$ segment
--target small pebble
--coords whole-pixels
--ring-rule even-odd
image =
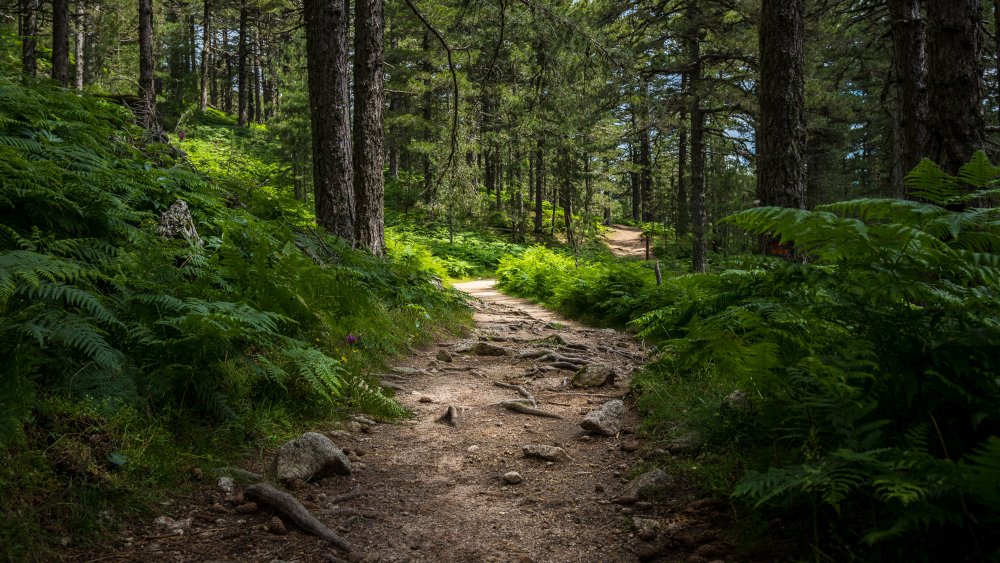
[[[503,479],[506,483],[511,484],[520,484],[523,480],[522,476],[516,471],[511,471],[503,474]]]
[[[597,484],[595,487],[595,492],[599,493],[603,493],[605,490],[604,486],[600,484]]]
[[[433,399],[427,396],[421,396],[419,400],[420,403],[434,403]]]
[[[479,450],[480,449],[478,445],[472,445],[467,448],[467,452],[471,454],[478,452]]]

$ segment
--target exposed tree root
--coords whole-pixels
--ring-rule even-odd
[[[302,530],[317,536],[329,542],[335,546],[345,551],[350,551],[351,547],[346,541],[314,517],[296,498],[289,494],[281,491],[266,483],[259,483],[246,489],[245,494],[248,498],[258,501],[271,507],[282,516],[286,518]]]
[[[493,385],[500,387],[517,391],[521,396],[531,401],[532,405],[537,407],[537,401],[531,393],[527,389],[522,386],[518,385],[510,384],[500,381],[495,381]]]
[[[449,424],[453,426],[457,425],[458,417],[458,411],[455,406],[449,405],[445,413],[440,417],[436,421],[436,422]]]
[[[520,413],[542,417],[558,419],[562,419],[562,416],[535,408],[518,400],[502,401],[500,404],[506,408]]]

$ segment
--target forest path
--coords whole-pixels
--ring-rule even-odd
[[[615,503],[630,477],[641,469],[643,451],[633,432],[640,419],[628,401],[622,432],[613,437],[588,436],[579,425],[584,414],[611,399],[627,396],[631,373],[642,360],[642,346],[622,332],[584,327],[527,302],[500,294],[489,279],[455,285],[473,296],[475,327],[470,339],[443,341],[397,362],[387,380],[397,387],[397,399],[416,416],[392,425],[353,421],[346,427],[320,428],[353,460],[353,475],[300,484],[291,491],[304,505],[351,544],[354,551],[348,555],[288,525],[287,534],[270,510],[240,506],[242,493],[226,494],[207,475],[202,490],[163,509],[164,515],[190,520],[183,535],[171,535],[152,525],[136,530],[109,560],[148,561],[372,561],[478,562],[483,561],[593,562],[651,560],[672,561],[710,561],[696,552],[707,547],[722,555],[714,525],[720,514],[708,505],[691,510],[694,498],[686,486],[673,483],[665,501],[624,506]],[[542,361],[518,358],[518,352],[547,348],[612,368],[618,377],[612,384],[580,390],[567,384],[574,372],[555,368]],[[493,384],[498,381],[522,386],[538,399],[538,408],[563,418],[542,418],[505,409],[500,402],[519,398],[516,391]],[[525,457],[521,447],[533,444],[560,446],[570,460],[551,462]],[[457,425],[435,422],[451,405],[458,409]],[[475,345],[502,347],[506,355],[490,356],[469,348]],[[245,463],[259,473],[272,455],[263,452],[258,460]],[[507,485],[503,475],[516,470],[524,482]],[[363,495],[337,500],[355,490]]]
[[[616,224],[611,226],[608,232],[604,235],[605,241],[614,255],[620,257],[639,259],[645,259],[645,242],[641,228],[632,227]]]

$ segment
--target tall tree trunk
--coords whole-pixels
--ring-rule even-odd
[[[248,50],[249,46],[248,37],[249,28],[248,21],[248,14],[249,10],[244,2],[240,6],[239,21],[239,34],[237,71],[238,75],[238,103],[237,110],[238,114],[237,125],[244,128],[250,119],[249,106],[251,102],[251,80],[248,59]],[[336,34],[337,30],[331,29],[329,33]]]
[[[544,151],[544,141],[541,136],[536,140],[535,155],[535,161],[536,165],[535,176],[535,202],[534,231],[538,233],[542,232],[543,226],[543,209],[545,178]]]
[[[687,109],[683,105],[680,114],[680,121],[681,125],[678,137],[677,194],[675,229],[677,239],[685,238],[688,233],[688,227],[690,208],[687,189],[687,149],[688,133],[687,128],[683,126],[687,116]],[[681,79],[681,91],[687,96],[688,82],[688,75],[684,72]]]
[[[381,255],[385,253],[384,230],[384,129],[383,120],[384,90],[384,0],[358,0],[356,4],[354,72],[355,111],[354,118],[354,178],[356,205],[355,237],[358,245],[375,255]]]
[[[225,59],[224,87],[222,92],[223,98],[223,111],[230,114],[233,112],[233,90],[232,86],[233,76],[233,58],[230,51],[231,47],[229,40],[230,30],[224,30],[223,35],[223,51]]]
[[[398,132],[392,131],[392,134],[387,136],[389,176],[395,179],[399,179],[400,155],[400,145]],[[390,118],[396,117],[402,108],[402,99],[401,92],[395,90],[390,93],[389,108],[389,112]],[[398,50],[398,38],[394,36],[390,39],[391,50]]]
[[[757,197],[761,205],[804,209],[806,168],[805,147],[804,89],[804,0],[763,0],[759,32],[760,63],[759,98],[759,117],[756,137],[757,143]]]
[[[423,57],[421,64],[421,69],[424,74],[423,82],[424,90],[422,104],[422,124],[427,141],[431,139],[432,125],[432,105],[433,93],[431,75],[433,69],[430,48],[430,31],[425,30],[421,45]],[[424,188],[423,192],[425,204],[430,205],[435,199],[433,180],[431,173],[431,164],[430,155],[425,152],[422,155],[423,181]]]
[[[573,202],[574,198],[572,181],[571,176],[571,164],[567,150],[564,148],[560,150],[561,154],[562,167],[562,185],[561,194],[562,206],[564,214],[564,225],[566,230],[567,242],[572,247],[576,248],[576,242],[573,229]]]
[[[213,108],[219,108],[218,77],[218,57],[216,54],[218,47],[218,39],[214,32],[210,37],[211,52],[209,74],[209,83],[210,87],[209,98],[209,102]]]
[[[981,106],[982,76],[980,65],[980,0],[939,0],[927,2],[927,74],[929,107],[927,145],[924,153],[949,173],[954,174],[967,162],[974,152],[984,148],[985,124]]]
[[[22,12],[21,34],[22,42],[22,70],[25,75],[33,77],[37,75],[37,43],[38,25],[37,18],[41,0],[22,0],[21,6]]]
[[[314,186],[317,221],[326,230],[350,242],[354,241],[355,204],[354,197],[349,99],[348,46],[348,20],[344,0],[304,0],[308,76],[313,145]]]
[[[52,25],[51,78],[66,88],[69,84],[69,7],[68,0],[52,0]]]
[[[74,88],[78,90],[83,90],[85,81],[85,62],[87,59],[85,54],[86,50],[85,40],[86,36],[86,15],[83,0],[78,0],[74,17],[75,21],[75,34],[74,49],[75,55],[74,78]]]
[[[213,35],[211,25],[210,0],[203,0],[203,10],[202,35],[203,39],[202,46],[200,77],[200,89],[199,108],[203,111],[207,110],[210,96],[210,69],[212,65],[212,39]]]
[[[888,0],[893,47],[894,68],[896,83],[895,94],[894,149],[891,182],[896,197],[905,197],[906,192],[904,181],[905,174],[918,164],[923,154],[927,136],[926,125],[928,106],[925,60],[924,24],[920,11],[921,0]]]
[[[154,71],[153,44],[154,33],[153,26],[153,9],[152,0],[139,0],[138,6],[139,24],[139,106],[137,111],[140,124],[148,131],[156,136],[160,135],[157,119],[155,80]]]
[[[635,137],[630,137],[628,149],[630,166],[629,173],[629,178],[631,190],[632,216],[632,221],[639,221],[641,217],[642,202],[641,185],[639,169],[639,159],[635,139],[638,135],[638,124],[636,114],[636,109],[634,104],[630,104],[630,111],[631,127],[635,133]]]
[[[262,91],[263,93],[263,76],[261,27],[260,23],[261,19],[261,11],[258,7],[254,13],[254,27],[252,67],[253,79],[254,107],[253,118],[256,123],[264,123],[264,113]]]
[[[705,151],[704,146],[705,116],[702,106],[702,61],[700,55],[701,30],[700,25],[700,13],[694,0],[689,0],[687,8],[687,23],[690,27],[688,40],[690,97],[691,159],[691,201],[692,223],[694,238],[692,252],[693,271],[703,274],[707,269],[707,216],[705,186]]]
[[[641,104],[642,120],[639,136],[639,160],[640,170],[639,177],[641,201],[641,214],[643,222],[653,220],[652,197],[652,173],[650,133],[649,96],[648,80],[644,79],[642,85],[642,100]]]

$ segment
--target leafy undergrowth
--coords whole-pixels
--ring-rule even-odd
[[[183,482],[186,469],[217,464],[257,443],[287,436],[296,422],[334,417],[354,410],[389,419],[406,414],[368,375],[372,367],[446,326],[455,327],[468,316],[457,293],[434,286],[435,273],[407,256],[421,250],[411,241],[394,244],[388,260],[356,252],[314,228],[308,204],[293,198],[279,168],[270,157],[267,130],[240,131],[222,114],[190,116],[182,153],[170,146],[148,143],[126,110],[109,102],[40,85],[28,87],[0,78],[0,361],[4,366],[0,392],[0,559],[50,559],[58,547],[94,541],[133,507],[143,507],[166,487]],[[158,234],[157,217],[179,199],[190,208],[201,240],[163,239]]]
[[[390,244],[401,246],[410,245],[414,252],[413,259],[425,268],[435,271],[443,278],[458,280],[492,275],[501,259],[506,256],[520,256],[524,251],[526,246],[507,242],[494,234],[483,231],[462,231],[449,234],[446,227],[432,228],[399,222],[387,230],[387,238]],[[421,249],[426,249],[428,253],[417,255]]]
[[[538,248],[502,262],[499,271],[500,286],[578,316],[628,323],[661,352],[633,381],[646,415],[646,433],[690,454],[660,460],[699,479],[710,492],[732,496],[752,523],[754,537],[783,536],[804,547],[800,556],[824,560],[938,561],[1000,559],[1000,424],[1000,210],[971,206],[998,194],[995,178],[1000,174],[980,153],[953,179],[925,160],[909,177],[911,193],[922,200],[865,199],[822,206],[814,211],[773,208],[752,209],[732,216],[725,222],[757,235],[771,234],[809,258],[807,263],[749,257],[730,259],[726,270],[704,275],[674,275],[656,287],[649,273],[636,264],[588,263],[575,268],[571,258]]]

